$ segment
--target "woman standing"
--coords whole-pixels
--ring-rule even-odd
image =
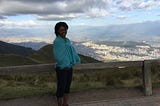
[[[69,106],[68,103],[68,95],[70,91],[70,89],[72,78],[72,68],[75,64],[79,64],[80,63],[80,59],[69,39],[66,36],[68,28],[68,25],[64,22],[58,22],[55,26],[55,31],[56,37],[53,43],[53,52],[56,63],[56,67],[57,85],[57,90],[56,94],[58,106]]]

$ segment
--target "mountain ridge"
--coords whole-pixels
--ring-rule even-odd
[[[32,53],[28,55],[20,54],[19,53],[14,51],[14,52],[9,53],[5,54],[6,53],[1,53],[1,50],[0,53],[0,67],[9,66],[25,65],[38,64],[54,63],[55,63],[55,62],[52,51],[53,49],[52,44],[49,44],[45,46],[36,51],[35,51]],[[90,57],[84,56],[80,54],[79,54],[82,63],[101,62],[99,61],[94,59]],[[7,45],[12,45],[13,48],[19,47],[19,46],[7,43]],[[0,45],[2,44],[0,41]],[[23,50],[25,47],[22,48],[22,49]],[[17,50],[16,48],[15,50]],[[18,50],[20,50],[19,48]]]
[[[20,55],[27,56],[35,52],[35,50],[33,50],[33,49],[29,47],[25,47],[16,45],[9,43],[5,43],[7,42],[0,41],[0,54],[16,54]]]
[[[11,43],[13,44],[21,46],[26,47],[32,48],[34,50],[38,50],[42,47],[48,44],[49,43],[43,42],[36,42],[28,41],[30,42],[25,42],[15,43]]]

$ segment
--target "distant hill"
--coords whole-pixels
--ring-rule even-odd
[[[0,54],[15,54],[20,55],[27,56],[35,52],[36,51],[31,48],[27,48],[25,47],[12,44],[1,41],[0,42]]]
[[[43,47],[31,55],[29,57],[34,59],[40,62],[41,63],[53,63],[54,62],[52,50],[52,45],[50,44],[48,45],[47,45]]]
[[[35,60],[31,59],[31,58],[19,55],[11,54],[0,54],[0,67],[8,66],[12,66],[25,65],[37,64],[39,63]]]
[[[9,66],[27,65],[36,64],[37,64],[54,63],[55,63],[55,62],[52,51],[52,44],[49,44],[43,47],[37,51],[33,51],[31,54],[26,56],[22,53],[20,54],[19,52],[15,52],[17,50],[25,50],[23,51],[28,52],[27,50],[33,50],[31,49],[27,49],[24,47],[21,48],[23,49],[18,48],[22,46],[19,46],[15,45],[3,42],[3,43],[0,43],[0,48],[1,47],[6,48],[4,49],[9,48],[11,48],[9,47],[15,48],[15,51],[14,49],[10,52],[12,53],[10,53],[9,49],[8,52],[2,54],[1,52],[0,57],[0,67]],[[86,56],[80,55],[79,55],[81,59],[81,62],[84,63],[90,63],[101,62],[99,61],[98,61],[92,58]],[[3,46],[1,46],[1,44],[3,44]],[[12,52],[13,50],[14,52]]]
[[[50,63],[55,62],[53,55],[52,46],[52,44],[49,44],[43,47],[39,50],[33,54],[29,56],[29,57],[39,61],[43,63]],[[94,59],[90,57],[89,57],[79,54],[80,58],[81,58],[81,62],[84,63],[90,63],[101,62],[99,61]]]
[[[49,43],[43,42],[21,42],[19,43],[11,43],[13,44],[26,47],[29,47],[35,50],[39,50],[40,48],[48,44]]]

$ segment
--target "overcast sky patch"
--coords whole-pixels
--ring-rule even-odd
[[[113,10],[117,10],[113,12],[124,11],[130,11],[142,9],[151,9],[160,8],[160,1],[158,0],[1,0],[0,3],[0,15],[1,13],[0,19],[2,19],[6,16],[14,16],[19,15],[32,14],[37,15],[37,19],[44,20],[51,20],[53,21],[60,20],[64,19],[65,20],[71,19],[79,17],[93,18],[100,17],[108,16]]]

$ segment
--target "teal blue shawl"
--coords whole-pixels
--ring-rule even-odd
[[[75,48],[73,46],[68,38],[64,39],[62,37],[58,36],[57,36],[53,43],[53,54],[56,62],[56,66],[60,67],[62,69],[67,67],[68,68],[69,68],[75,65],[76,64],[80,64],[80,59],[77,53],[76,52]]]

